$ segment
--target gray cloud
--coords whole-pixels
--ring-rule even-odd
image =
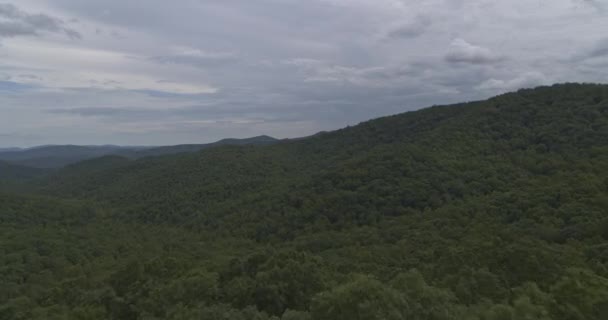
[[[0,128],[8,132],[40,133],[38,140],[0,140],[0,144],[80,143],[165,144],[206,142],[228,137],[242,137],[265,134],[281,137],[297,137],[354,124],[368,119],[433,105],[479,99],[510,90],[547,83],[570,81],[607,82],[606,46],[599,31],[608,28],[605,14],[580,0],[559,0],[543,3],[543,10],[538,10],[538,2],[522,0],[505,2],[478,0],[464,1],[442,0],[409,1],[395,0],[256,0],[230,0],[182,1],[179,5],[163,0],[135,0],[128,4],[123,0],[53,0],[38,4],[32,0],[3,0],[14,5],[3,7],[0,24],[13,23],[4,27],[3,44],[0,48],[0,112],[11,117],[0,117]],[[87,41],[66,41],[60,37],[16,37],[20,35],[66,35],[65,28],[75,26]],[[23,17],[37,12],[51,19]]]
[[[27,35],[37,35],[41,32],[58,33],[62,33],[73,39],[78,39],[82,38],[80,33],[65,26],[65,22],[60,19],[44,14],[31,14],[21,10],[12,4],[0,3],[0,18],[4,18],[4,21],[0,21],[0,36],[5,37],[13,37]]]
[[[537,72],[528,72],[530,73],[525,73],[514,78],[505,80],[492,78],[481,83],[477,88],[484,90],[490,89],[491,90],[513,90],[524,87],[532,87],[549,84],[547,78],[544,74]]]
[[[581,2],[594,8],[601,12],[604,12],[605,8],[605,4],[599,1],[595,0],[577,0],[575,1]]]
[[[234,63],[238,61],[236,54],[227,52],[209,52],[193,49],[189,49],[185,50],[182,50],[182,52],[169,55],[151,57],[151,60],[166,64],[178,64],[202,68],[221,66],[231,63]]]
[[[0,132],[0,144],[5,145],[13,145],[17,144],[22,145],[29,145],[34,144],[42,138],[40,135],[29,133],[7,132]]]
[[[76,115],[85,117],[92,116],[98,116],[109,117],[123,115],[137,115],[142,113],[140,112],[136,112],[133,110],[127,108],[109,107],[92,107],[84,108],[65,108],[51,109],[47,111],[50,113],[61,114],[65,114]]]
[[[21,23],[13,22],[0,22],[0,36],[7,37],[11,37],[23,35],[35,35],[37,30],[33,27]]]
[[[448,52],[445,58],[447,62],[454,63],[485,64],[493,64],[504,60],[504,57],[495,53],[488,49],[480,46],[474,45],[462,39],[458,38],[451,42],[449,54]]]
[[[602,39],[602,40],[596,43],[585,55],[586,58],[594,58],[608,56],[608,39]]]
[[[36,88],[36,86],[24,84],[18,82],[10,81],[0,81],[0,92],[9,93],[20,93],[29,91]]]
[[[426,32],[431,25],[432,21],[429,17],[425,15],[421,15],[406,23],[397,25],[397,26],[390,29],[386,36],[387,38],[392,39],[397,39],[404,38],[406,39],[420,36]]]

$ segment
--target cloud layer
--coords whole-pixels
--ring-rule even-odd
[[[0,37],[11,37],[27,35],[39,36],[41,32],[56,33],[62,33],[73,39],[80,39],[82,35],[78,32],[65,26],[65,24],[62,20],[55,17],[44,14],[32,14],[22,11],[14,5],[9,3],[0,3],[0,18],[3,18],[0,22]]]
[[[242,137],[266,134],[282,137],[302,136],[359,122],[374,117],[412,110],[430,105],[478,99],[518,88],[568,81],[607,82],[608,41],[601,31],[608,30],[608,17],[601,2],[586,0],[499,1],[483,0],[460,1],[448,0],[282,0],[187,0],[176,3],[159,0],[90,0],[0,1],[0,130],[0,147],[60,143],[97,144],[165,144],[207,142],[226,137]]]

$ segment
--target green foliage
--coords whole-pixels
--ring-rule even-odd
[[[556,301],[556,308],[560,317],[566,319],[601,319],[605,317],[608,311],[608,279],[594,274],[592,271],[583,269],[569,269],[551,288],[551,292]]]
[[[315,302],[312,307],[312,314],[314,319],[325,320],[373,320],[377,319],[398,320],[406,319],[406,313],[408,309],[408,302],[395,290],[374,279],[363,276],[358,276],[346,284],[339,286],[328,292],[322,293],[315,298]]]
[[[118,157],[106,157],[83,162],[19,185],[7,184],[0,199],[0,319],[356,319],[487,320],[604,319],[608,311],[608,86],[568,84],[510,93],[484,101],[428,109],[370,121],[357,126],[294,141],[283,141],[267,146],[224,146],[190,154],[130,160]]]
[[[49,170],[28,167],[10,163],[0,160],[0,180],[15,180],[17,181],[30,179],[41,176],[50,172]]]

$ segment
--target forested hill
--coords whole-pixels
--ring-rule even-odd
[[[104,165],[104,170],[77,168],[68,168],[42,182],[45,193],[89,198],[111,202],[117,206],[133,209],[141,220],[160,222],[167,220],[198,224],[212,217],[222,219],[237,215],[239,221],[271,218],[271,224],[283,230],[285,221],[292,212],[300,219],[327,219],[332,223],[367,223],[388,215],[399,215],[410,210],[432,209],[473,197],[493,197],[500,193],[513,193],[534,182],[544,184],[553,177],[557,183],[565,183],[579,170],[590,176],[584,179],[588,185],[605,175],[603,171],[608,137],[607,121],[608,91],[606,86],[570,84],[539,88],[507,94],[485,101],[426,109],[371,121],[352,127],[298,141],[281,143],[266,147],[222,147],[193,154]]]
[[[0,181],[19,181],[41,176],[49,172],[49,171],[44,169],[32,168],[9,163],[0,160]]]
[[[258,136],[244,139],[223,139],[216,142],[204,144],[195,144],[168,146],[151,147],[135,146],[116,146],[112,145],[98,146],[54,145],[36,147],[25,149],[12,148],[6,149],[0,149],[0,161],[4,161],[19,165],[37,168],[44,168],[49,169],[56,168],[60,168],[80,162],[106,156],[120,156],[132,159],[154,156],[170,155],[174,154],[194,152],[209,148],[225,145],[268,145],[280,141],[268,136]]]
[[[130,148],[115,146],[87,146],[65,145],[53,145],[51,146],[43,146],[26,149],[10,150],[0,151],[0,160],[23,166],[39,168],[59,168],[73,163],[106,155],[122,152],[136,152]],[[140,148],[134,147],[137,151]]]
[[[503,320],[536,319],[603,320],[608,312],[608,85],[564,84],[509,93],[484,101],[429,108],[366,122],[359,125],[307,138],[264,146],[224,146],[195,153],[136,160],[110,156],[76,164],[28,183],[28,189],[39,196],[0,195],[1,246],[0,265],[0,319],[80,318],[85,319],[345,319]]]
[[[154,156],[168,155],[195,152],[214,147],[230,145],[234,145],[238,146],[243,145],[270,145],[278,142],[280,140],[267,136],[256,136],[256,137],[241,139],[223,139],[214,143],[204,144],[190,144],[159,147],[146,149],[131,153],[125,153],[124,155],[134,158],[140,158]]]

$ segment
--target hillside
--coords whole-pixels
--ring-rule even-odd
[[[60,168],[70,164],[76,163],[85,160],[103,156],[127,151],[132,152],[139,149],[138,147],[132,148],[115,146],[86,146],[64,145],[56,146],[43,146],[26,149],[0,152],[0,160],[26,166],[38,168]]]
[[[50,172],[47,170],[17,165],[2,161],[0,161],[0,181],[13,180],[24,180],[38,177]]]
[[[280,140],[267,136],[259,136],[255,137],[242,139],[223,139],[214,143],[204,144],[190,144],[170,146],[159,147],[142,150],[132,153],[125,153],[124,155],[136,158],[140,158],[152,156],[171,155],[173,154],[197,152],[209,148],[227,145],[269,145],[277,142]]]
[[[174,221],[184,215],[194,219],[190,211],[217,207],[219,216],[226,219],[226,210],[234,214],[243,207],[264,206],[246,215],[257,220],[257,214],[268,216],[266,205],[291,208],[296,201],[309,213],[329,211],[327,217],[332,223],[342,219],[350,223],[353,217],[344,218],[361,210],[361,218],[374,220],[386,213],[395,214],[411,209],[420,210],[437,208],[456,200],[514,191],[522,185],[554,178],[561,182],[566,169],[572,175],[579,170],[596,180],[605,175],[602,171],[608,137],[606,116],[606,87],[569,85],[517,92],[485,101],[445,107],[437,107],[371,121],[352,127],[302,140],[260,148],[250,147],[223,147],[196,154],[188,154],[162,159],[144,159],[86,176],[72,175],[69,167],[44,182],[45,189],[50,193],[97,199],[132,208],[147,220],[158,216],[148,210],[160,211]]]
[[[34,168],[60,168],[83,161],[100,157],[116,155],[134,159],[152,156],[170,155],[175,154],[196,152],[208,148],[226,145],[268,145],[276,142],[279,140],[266,136],[255,137],[242,139],[224,139],[213,143],[205,144],[195,144],[157,147],[144,147],[138,146],[128,147],[108,145],[106,146],[89,146],[61,145],[43,146],[25,149],[17,149],[13,148],[5,149],[0,149],[0,160]]]
[[[222,146],[185,154],[129,160],[121,157],[105,157],[73,165],[31,182],[29,190],[44,196],[30,197],[6,195],[0,204],[12,202],[13,212],[34,212],[32,221],[2,225],[11,240],[3,243],[6,287],[0,294],[0,317],[30,310],[29,319],[57,314],[90,319],[439,319],[601,319],[608,309],[608,85],[565,84],[518,91],[478,102],[439,106],[369,121],[355,126],[306,138],[263,146]],[[86,223],[72,227],[58,218],[40,234],[41,205],[23,205],[50,201],[88,213]],[[36,264],[53,265],[50,275]],[[28,268],[20,256],[36,262]],[[33,279],[20,287],[23,277]],[[42,244],[51,237],[53,245]]]

